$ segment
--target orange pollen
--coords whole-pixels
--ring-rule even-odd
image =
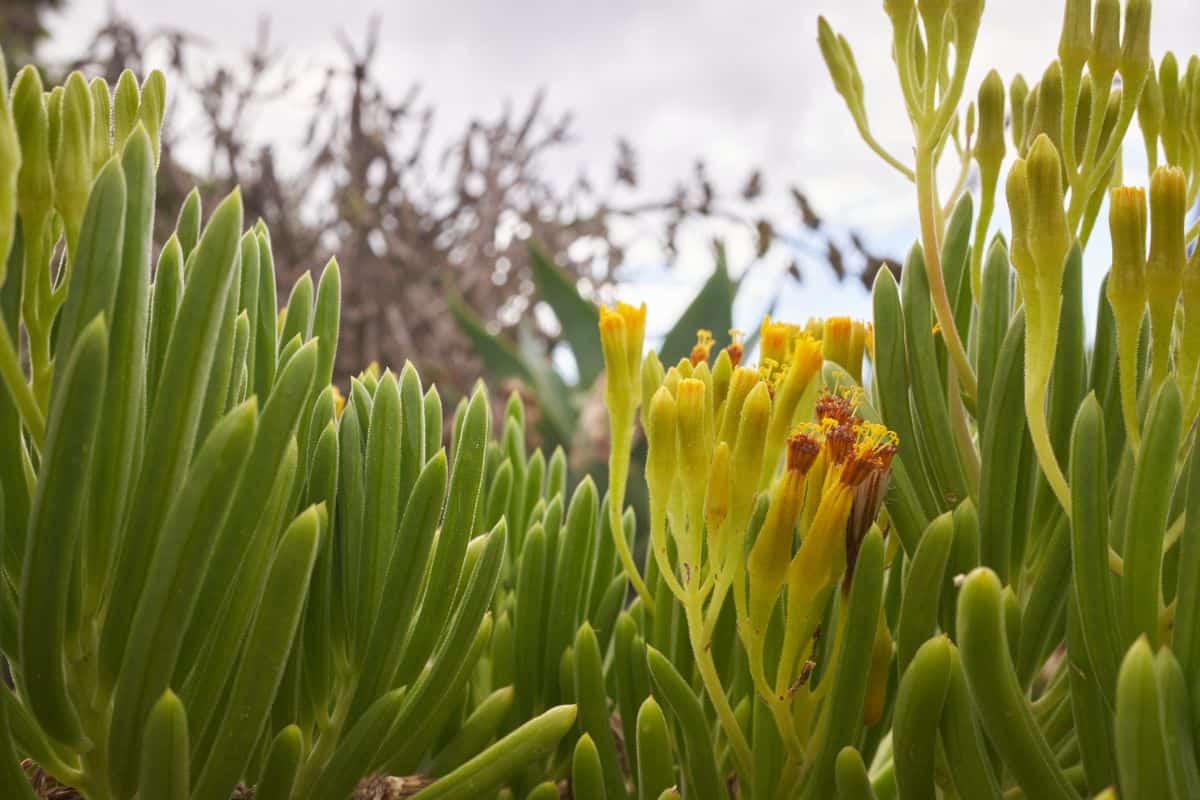
[[[734,342],[726,347],[725,351],[729,356],[732,366],[736,367],[739,366],[744,353],[742,345],[740,343]]]
[[[805,475],[809,472],[820,451],[820,442],[812,435],[805,433],[796,433],[789,436],[787,440],[787,470],[796,472]]]
[[[816,416],[819,420],[832,419],[840,425],[850,425],[855,418],[855,407],[850,398],[842,394],[838,394],[825,390],[818,398],[815,405]]]
[[[826,432],[825,439],[829,452],[830,460],[835,464],[843,464],[853,452],[856,439],[856,435],[853,428],[847,424],[840,424],[831,428]]]

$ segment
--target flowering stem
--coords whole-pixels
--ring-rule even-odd
[[[949,354],[954,364],[964,392],[973,400],[977,393],[977,382],[954,321],[940,261],[940,244],[937,226],[938,204],[936,195],[933,156],[933,147],[926,142],[917,147],[917,189],[925,270],[929,285],[936,318]]]
[[[1057,331],[1061,307],[1061,298],[1056,298],[1034,318],[1035,328],[1027,318],[1027,329],[1034,335],[1027,337],[1025,401],[1027,421],[1036,456],[1047,481],[1068,517],[1071,512],[1071,499],[1067,482],[1059,464],[1050,439],[1045,408],[1051,366],[1055,350],[1055,337],[1053,333]]]
[[[705,634],[705,627],[699,594],[693,591],[685,604],[685,609],[691,643],[698,671],[719,718],[722,727],[732,747],[740,776],[748,784],[752,782],[753,760],[748,743],[725,693],[711,653],[711,641]]]
[[[634,561],[624,534],[622,518],[625,490],[628,474],[632,442],[632,427],[630,415],[613,413],[611,417],[612,423],[612,440],[609,459],[610,481],[608,500],[611,534],[624,571],[649,613],[653,613],[653,599]]]
[[[17,353],[13,342],[6,327],[0,323],[0,373],[25,424],[29,431],[35,447],[40,451],[45,435],[45,420],[41,409],[21,369]]]

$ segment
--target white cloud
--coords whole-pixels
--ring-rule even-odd
[[[872,126],[880,142],[906,161],[911,136],[895,87],[888,24],[879,0],[741,0],[665,0],[658,2],[561,3],[548,0],[405,3],[381,9],[378,2],[306,0],[116,0],[116,9],[148,28],[170,26],[193,32],[231,56],[252,43],[258,18],[270,17],[274,37],[298,68],[339,63],[333,32],[338,27],[358,41],[375,10],[383,10],[379,74],[395,77],[397,93],[415,79],[438,104],[441,129],[452,132],[469,116],[496,112],[507,97],[520,103],[544,85],[553,108],[575,110],[579,143],[554,166],[570,176],[581,163],[608,170],[617,136],[628,136],[639,149],[644,184],[660,191],[689,170],[696,155],[707,158],[713,179],[734,187],[752,166],[763,165],[772,207],[790,215],[786,186],[797,183],[810,193],[823,215],[855,228],[899,254],[916,230],[911,187],[867,151],[828,80],[814,39],[818,13],[848,37],[863,75]],[[996,66],[1007,79],[1020,70],[1032,84],[1056,50],[1061,4],[1035,0],[993,0],[986,11],[969,87],[977,86],[987,67]],[[869,304],[855,281],[838,287],[825,271],[813,269],[804,288],[789,289],[784,297],[790,317],[835,310],[866,315]],[[1200,26],[1200,4],[1193,0],[1155,0],[1153,50],[1191,52]],[[76,52],[106,14],[107,4],[74,2],[54,21],[50,57]],[[659,292],[683,297],[711,267],[707,232],[684,245],[678,270],[657,282]],[[287,141],[295,135],[295,119],[283,113],[258,120],[258,135]],[[768,273],[747,288],[741,311],[752,316],[778,287]],[[1104,242],[1096,241],[1089,263],[1089,286],[1095,287],[1107,262]],[[1126,179],[1139,181],[1138,153],[1131,152]]]

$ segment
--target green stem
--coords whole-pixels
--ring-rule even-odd
[[[965,393],[973,400],[977,394],[977,382],[955,323],[946,288],[940,260],[940,236],[936,222],[939,210],[937,202],[932,148],[923,142],[917,149],[917,188],[924,262],[936,318],[949,354],[957,372]]]
[[[32,438],[35,448],[40,451],[45,435],[45,420],[42,410],[21,369],[17,352],[6,326],[0,324],[0,374]]]
[[[685,609],[693,653],[700,677],[717,713],[722,728],[732,747],[741,777],[749,785],[753,779],[753,760],[748,743],[725,693],[711,653],[711,641],[703,636],[705,628],[702,610],[697,596],[693,595],[685,605]]]
[[[625,491],[631,454],[633,432],[631,415],[614,413],[609,416],[612,421],[612,439],[609,462],[610,481],[608,500],[611,534],[625,574],[642,600],[649,614],[653,614],[653,599],[635,563],[625,538],[622,517]]]

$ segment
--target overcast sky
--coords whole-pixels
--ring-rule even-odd
[[[548,89],[551,107],[575,111],[579,141],[560,166],[566,178],[584,163],[610,169],[615,139],[625,135],[639,148],[644,184],[660,190],[688,172],[695,156],[707,158],[713,178],[727,186],[736,185],[753,165],[764,166],[771,207],[787,210],[786,187],[795,183],[811,194],[821,214],[857,228],[882,249],[901,254],[916,230],[911,187],[864,148],[839,97],[833,92],[815,42],[816,16],[823,13],[850,41],[863,76],[871,125],[884,145],[906,161],[911,143],[889,55],[889,28],[880,0],[612,0],[602,3],[538,0],[384,3],[359,0],[119,0],[112,3],[70,0],[50,28],[56,35],[44,54],[66,56],[77,50],[113,7],[146,27],[173,26],[198,34],[231,56],[253,43],[258,18],[269,16],[274,38],[298,68],[340,63],[332,32],[339,27],[359,42],[372,14],[382,13],[379,74],[395,76],[397,92],[416,79],[438,106],[439,129],[454,131],[468,116],[495,114],[506,97],[522,103],[540,86]],[[1007,79],[1020,70],[1033,83],[1056,51],[1062,0],[992,0],[986,10],[969,86],[972,93],[988,67],[996,66]],[[803,288],[786,290],[784,311],[794,318],[833,313],[869,314],[865,296],[854,280],[839,288],[822,269],[813,268]],[[1200,28],[1200,0],[1154,0],[1153,51],[1195,52]],[[672,280],[691,288],[711,267],[707,230],[687,239]],[[768,266],[744,291],[739,310],[744,319],[756,316],[777,288],[781,263]],[[662,298],[649,320],[651,328],[667,324],[687,293],[662,293],[661,276],[655,286],[628,290]],[[256,121],[256,134],[286,143],[297,134],[284,113]],[[1090,248],[1089,284],[1096,286],[1108,260],[1099,235]],[[1126,181],[1144,182],[1140,144],[1128,154]]]

